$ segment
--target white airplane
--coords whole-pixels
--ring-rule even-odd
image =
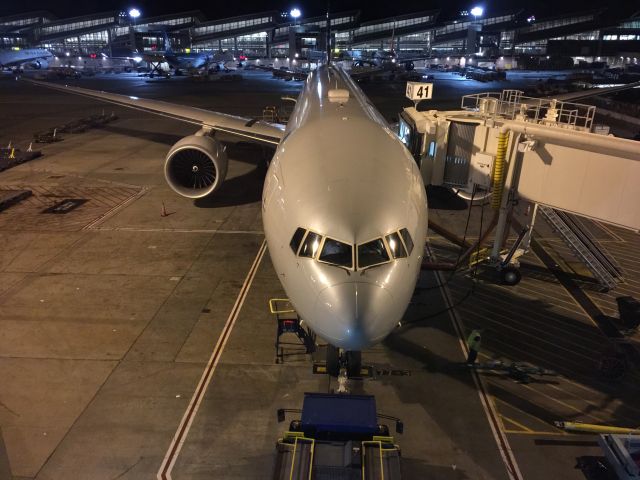
[[[171,40],[166,32],[164,33],[165,45],[165,51],[151,54],[145,53],[141,57],[150,63],[155,63],[159,61],[164,61],[176,72],[192,70],[215,68],[219,70],[237,70],[237,64],[236,60],[231,52],[213,51],[207,51],[188,53],[177,53],[172,50]]]
[[[28,65],[35,69],[47,68],[49,61],[53,58],[53,54],[48,51],[48,50],[40,48],[24,49],[13,49],[0,49],[0,70],[4,68],[19,68],[24,65]]]
[[[330,372],[336,374],[343,365],[351,376],[359,374],[361,350],[384,339],[400,322],[411,299],[421,266],[427,230],[427,201],[423,180],[412,156],[349,75],[337,67],[323,66],[309,75],[286,129],[278,125],[170,103],[41,82],[33,83],[163,115],[198,125],[202,130],[179,141],[167,153],[164,170],[168,184],[180,195],[195,199],[215,194],[223,182],[227,171],[227,154],[215,136],[218,131],[277,147],[267,172],[262,201],[264,231],[273,265],[289,298],[302,319],[321,337],[329,343],[327,362]]]

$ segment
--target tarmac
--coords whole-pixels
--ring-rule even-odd
[[[295,346],[283,363],[275,363],[275,320],[269,309],[268,300],[285,296],[264,247],[259,201],[265,170],[263,150],[244,143],[230,144],[228,179],[215,198],[196,202],[176,196],[163,180],[162,165],[169,146],[195,130],[193,126],[5,79],[0,79],[0,142],[26,147],[34,133],[93,114],[113,111],[120,118],[108,125],[77,134],[64,134],[63,141],[39,146],[44,156],[0,173],[0,190],[32,190],[32,195],[0,214],[0,479],[116,479],[170,478],[181,479],[260,479],[272,476],[276,441],[288,425],[276,421],[277,408],[300,408],[304,392],[326,392],[338,387],[333,379],[311,371],[314,358]],[[498,285],[493,271],[482,266],[462,269],[454,274],[424,271],[401,326],[382,343],[362,353],[364,361],[378,372],[374,377],[350,382],[351,392],[375,395],[379,411],[403,419],[404,433],[395,437],[402,450],[403,479],[492,479],[585,478],[575,466],[579,457],[601,455],[593,436],[567,434],[553,427],[554,419],[633,426],[640,424],[637,368],[615,382],[599,377],[596,366],[611,337],[604,333],[583,299],[559,280],[556,269],[568,273],[595,308],[615,326],[615,295],[639,295],[638,234],[593,224],[627,275],[619,290],[601,293],[550,230],[539,225],[539,245],[558,262],[552,269],[533,251],[523,259],[523,280],[516,288]],[[186,78],[151,82],[133,75],[104,75],[78,80],[81,86],[182,103],[250,117],[259,116],[266,105],[279,105],[281,96],[296,96],[302,83],[277,80],[262,72],[245,72],[242,82],[193,82]],[[480,360],[522,361],[558,372],[523,385],[503,374],[466,368],[464,338],[475,327],[484,330]],[[462,235],[468,213],[458,199],[431,191],[431,218]],[[410,103],[394,90],[377,84],[365,90],[389,119]],[[456,259],[459,249],[431,231],[427,251],[438,260]],[[467,237],[478,236],[482,207],[472,207]],[[62,214],[44,213],[47,209],[71,200],[83,200]]]

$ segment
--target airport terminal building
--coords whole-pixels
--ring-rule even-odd
[[[621,17],[617,12],[606,8],[550,18],[537,19],[520,11],[494,13],[489,11],[481,16],[462,11],[456,18],[444,18],[438,10],[423,11],[374,21],[361,22],[359,10],[331,14],[330,37],[334,54],[366,57],[376,51],[393,49],[398,54],[426,56],[436,62],[457,63],[491,61],[499,68],[516,67],[516,59],[535,58],[537,62],[553,63],[556,57],[571,57],[574,61],[603,62],[612,66],[634,65],[640,56],[640,13]],[[327,49],[327,21],[326,17],[292,18],[286,13],[271,11],[209,21],[199,10],[153,17],[133,16],[126,12],[109,12],[71,18],[60,19],[45,10],[0,18],[0,48],[44,47],[58,55],[101,55],[116,56],[123,53],[165,51],[169,39],[172,50],[182,52],[209,50],[226,51],[249,58],[283,58],[292,57],[314,60]]]

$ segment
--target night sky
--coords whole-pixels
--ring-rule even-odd
[[[327,10],[327,1],[299,0],[266,2],[258,0],[225,1],[221,0],[206,1],[198,0],[104,0],[88,0],[80,2],[76,0],[0,0],[0,16],[39,10],[47,10],[61,18],[114,10],[128,9],[131,5],[140,8],[145,16],[161,15],[194,9],[201,10],[209,20],[269,10],[288,10],[295,5],[302,9],[304,16],[322,15]],[[444,17],[449,18],[455,15],[460,9],[467,9],[476,4],[465,0],[404,0],[400,1],[388,0],[332,0],[331,11],[344,11],[358,8],[362,13],[361,20],[372,20],[400,14],[432,9],[441,9]],[[540,18],[563,13],[581,11],[603,7],[600,0],[564,0],[557,2],[546,0],[481,0],[476,3],[483,5],[488,13],[499,13],[522,9]]]

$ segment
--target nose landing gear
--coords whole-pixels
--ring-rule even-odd
[[[332,376],[337,377],[341,376],[341,371],[344,369],[348,378],[361,377],[362,363],[362,356],[360,351],[347,351],[338,348],[332,345],[327,345],[326,363],[327,373]]]

